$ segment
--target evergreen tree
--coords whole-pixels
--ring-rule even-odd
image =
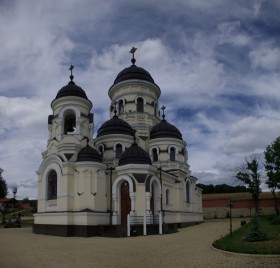
[[[3,169],[0,168],[0,198],[5,198],[8,194],[8,190],[6,181],[3,179],[2,175]]]
[[[277,205],[276,192],[275,194],[276,189],[280,189],[280,137],[278,137],[272,144],[268,146],[264,152],[266,162],[265,163],[265,167],[267,174],[267,178],[266,183],[273,195],[275,203],[275,210],[276,214],[279,214],[279,211]]]

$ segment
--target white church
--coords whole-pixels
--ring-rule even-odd
[[[64,236],[86,236],[107,235],[128,236],[131,230],[139,234],[169,233],[175,231],[179,228],[203,222],[202,203],[202,192],[196,185],[196,178],[192,176],[189,168],[186,144],[179,130],[165,119],[164,106],[160,109],[159,100],[161,91],[148,71],[135,65],[136,61],[134,55],[136,49],[132,47],[132,65],[119,73],[109,89],[108,94],[111,101],[110,112],[110,119],[104,123],[97,131],[96,138],[93,138],[94,123],[92,109],[92,102],[88,99],[85,91],[74,83],[72,74],[73,66],[70,67],[71,73],[70,82],[59,90],[51,105],[53,113],[48,118],[48,125],[49,137],[46,150],[42,154],[43,160],[37,172],[38,176],[38,212],[34,215],[35,219],[33,229],[34,233]]]

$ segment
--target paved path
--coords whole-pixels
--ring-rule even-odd
[[[223,267],[236,267],[240,268],[252,267],[256,268],[261,267],[269,268],[280,267],[280,256],[268,257],[223,253],[211,248],[211,243],[216,239],[227,232],[229,226],[228,222],[222,221],[209,221],[202,224],[182,229],[177,233],[168,235],[157,235],[142,237],[120,238],[108,238],[96,237],[86,238],[70,237],[66,238],[60,237],[33,234],[31,228],[11,229],[0,229],[0,267],[3,268],[58,268],[110,267],[142,267],[151,267],[155,268],[160,267],[185,267],[189,268],[196,267],[216,268]],[[239,221],[235,221],[233,225],[235,228],[239,225]]]

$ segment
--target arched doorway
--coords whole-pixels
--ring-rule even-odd
[[[124,181],[121,185],[121,220],[121,224],[126,225],[127,223],[127,214],[129,214],[131,210],[131,201],[129,193],[129,185],[127,181]]]
[[[149,186],[150,190],[148,195],[149,201],[149,203],[147,203],[147,209],[149,212],[149,214],[151,221],[150,223],[158,223],[158,217],[159,213],[161,210],[161,187],[159,179],[155,177],[153,177],[150,182],[147,182],[151,185]]]

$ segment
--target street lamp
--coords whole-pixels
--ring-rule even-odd
[[[230,223],[230,234],[232,237],[232,211],[233,203],[230,199],[227,203],[226,201],[226,207],[230,208],[229,209],[229,213]]]

